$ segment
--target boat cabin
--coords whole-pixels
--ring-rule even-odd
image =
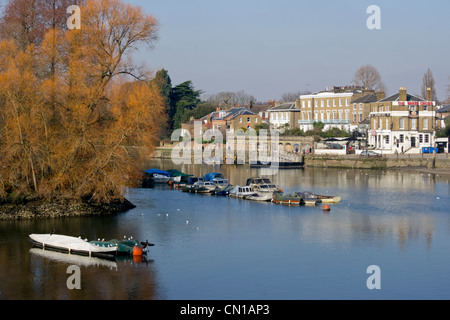
[[[204,178],[202,177],[191,177],[188,179],[188,183],[186,184],[191,185],[192,185],[199,181],[204,181]]]

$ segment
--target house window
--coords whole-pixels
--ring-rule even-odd
[[[321,107],[325,107],[325,102],[323,99],[321,102]]]
[[[251,118],[249,116],[247,119],[247,123],[251,123]]]
[[[242,118],[239,118],[239,123],[242,123]]]
[[[429,143],[429,135],[427,134],[424,135],[425,143]]]
[[[386,144],[388,145],[390,141],[390,137],[391,136],[387,135],[385,137]]]
[[[255,123],[258,123],[258,118],[255,118]]]
[[[355,111],[357,109],[357,105],[358,104],[354,103],[353,108]]]
[[[341,108],[343,104],[342,103],[342,99],[339,99],[339,105]]]
[[[333,99],[333,107],[336,107],[336,99]]]
[[[330,107],[330,100],[327,100],[327,107]]]
[[[417,119],[411,119],[411,129],[413,130],[417,130]]]
[[[353,121],[355,124],[357,117],[356,113],[353,113]]]
[[[422,144],[423,142],[423,136],[421,133],[419,136],[419,143]]]
[[[400,129],[403,130],[405,129],[405,120],[404,118],[400,118],[399,125]]]
[[[349,106],[349,99],[347,97],[346,102],[346,106]]]
[[[404,143],[404,136],[402,133],[399,137],[400,143]]]
[[[423,130],[428,130],[428,118],[424,118],[426,119],[423,119]]]
[[[308,108],[311,108],[311,101],[308,101]]]
[[[389,120],[390,119],[386,118],[386,130],[389,130]]]
[[[362,118],[363,116],[361,112],[359,115],[359,122],[362,122]]]

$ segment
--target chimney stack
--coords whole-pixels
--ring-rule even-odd
[[[427,101],[431,101],[433,100],[432,91],[430,87],[428,87],[427,90],[426,95],[426,99]]]
[[[300,101],[298,98],[295,102],[295,107],[296,109],[300,109]]]
[[[381,91],[379,91],[376,93],[377,101],[379,101],[385,98],[386,94],[385,96],[385,92],[380,90]]]
[[[401,87],[399,91],[399,101],[407,101],[407,92],[406,87]]]

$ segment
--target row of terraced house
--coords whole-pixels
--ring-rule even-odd
[[[444,120],[450,116],[449,106],[439,106],[432,99],[431,89],[428,89],[426,99],[409,93],[403,86],[398,92],[388,97],[382,92],[355,86],[344,87],[336,87],[316,93],[301,95],[297,101],[288,103],[278,103],[270,100],[268,105],[260,106],[237,107],[225,110],[220,107],[214,112],[200,119],[183,124],[182,128],[193,134],[194,125],[195,121],[202,121],[202,130],[213,129],[220,130],[224,137],[228,134],[240,129],[254,128],[259,124],[268,123],[272,129],[282,131],[289,129],[299,128],[305,132],[313,129],[315,123],[319,122],[323,123],[325,131],[331,128],[339,128],[350,133],[357,131],[363,135],[366,143],[371,148],[387,153],[421,153],[423,148],[436,147],[437,142],[436,133],[444,125]],[[445,147],[448,151],[448,138]]]

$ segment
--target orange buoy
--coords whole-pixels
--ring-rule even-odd
[[[133,251],[133,256],[142,256],[143,252],[143,248],[139,246],[135,245],[137,246],[134,246]]]
[[[324,211],[330,211],[331,210],[329,205],[324,205],[323,208]]]

